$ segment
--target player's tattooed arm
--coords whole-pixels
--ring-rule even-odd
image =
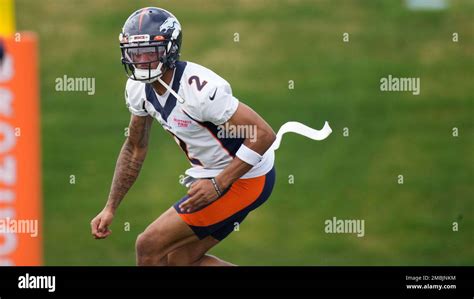
[[[129,127],[129,135],[123,145],[118,157],[112,182],[111,188],[106,206],[106,208],[114,212],[128,191],[136,180],[139,174],[147,153],[148,143],[151,127],[153,120],[152,116],[147,116],[143,117],[132,115]]]
[[[115,211],[127,192],[133,184],[137,178],[146,155],[152,119],[150,116],[142,117],[132,115],[129,127],[129,135],[123,145],[117,161],[111,188],[106,206],[100,213],[91,220],[91,231],[93,236],[97,239],[103,239],[109,236],[112,232],[109,228],[113,220]]]

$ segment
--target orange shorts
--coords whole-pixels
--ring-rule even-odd
[[[240,179],[233,183],[229,189],[220,197],[212,203],[197,210],[189,213],[180,210],[178,206],[189,198],[188,194],[173,205],[180,216],[190,227],[199,238],[202,239],[210,235],[216,239],[221,240],[228,236],[234,229],[238,225],[245,219],[249,212],[255,209],[265,202],[272,192],[275,181],[275,171],[274,168],[265,175],[253,178],[245,179]]]

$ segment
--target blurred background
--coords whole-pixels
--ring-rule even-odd
[[[16,5],[17,30],[33,30],[39,35],[44,223],[44,260],[46,265],[135,265],[134,247],[136,236],[186,192],[177,181],[189,164],[178,146],[156,123],[153,127],[149,153],[139,178],[118,210],[112,227],[113,233],[107,240],[94,240],[90,233],[90,221],[103,207],[106,201],[116,161],[130,116],[124,101],[125,74],[120,59],[118,35],[127,17],[139,7],[156,6],[170,10],[180,21],[183,28],[182,59],[199,63],[213,70],[231,83],[235,96],[255,109],[277,130],[284,122],[296,120],[318,129],[328,120],[334,132],[326,141],[318,142],[295,135],[286,135],[276,157],[277,183],[270,200],[250,215],[242,225],[211,253],[239,265],[474,265],[473,142],[474,2],[469,0],[452,1],[442,10],[410,10],[405,1],[332,0],[310,1],[218,0],[144,1],[108,0],[17,0]],[[422,94],[415,96],[409,92],[380,92],[380,79],[390,74],[395,77],[420,77]],[[365,237],[359,238],[353,234],[326,234],[324,221],[332,218],[365,220]],[[60,92],[55,89],[56,79],[65,76],[95,78],[95,94],[90,96],[85,92]],[[453,43],[453,33],[458,33],[459,41]],[[459,230],[453,232],[453,222],[458,222]],[[349,33],[349,42],[343,42],[344,33]],[[289,80],[294,81],[294,89],[289,89]],[[458,128],[458,137],[453,136],[453,128]],[[403,184],[399,184],[399,175],[403,175]]]

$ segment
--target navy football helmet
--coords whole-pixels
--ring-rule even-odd
[[[129,78],[148,83],[158,80],[163,74],[166,69],[173,69],[180,56],[182,37],[182,32],[180,23],[174,15],[164,9],[153,7],[146,7],[138,10],[132,13],[125,23],[119,37],[122,56],[121,61]]]

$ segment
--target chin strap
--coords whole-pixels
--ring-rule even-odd
[[[161,84],[172,94],[173,94],[178,101],[178,102],[183,103],[184,103],[184,99],[177,94],[172,88],[161,79],[161,75],[160,77],[157,77],[157,79],[160,83]]]

